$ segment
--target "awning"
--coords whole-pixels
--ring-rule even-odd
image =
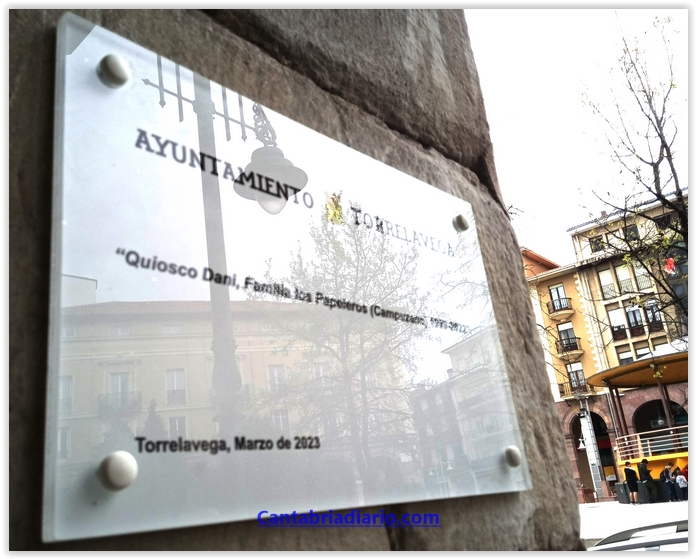
[[[657,385],[657,380],[654,376],[655,371],[650,365],[657,364],[662,375],[660,379],[663,385],[675,384],[682,382],[688,382],[688,351],[684,351],[654,358],[646,358],[606,370],[586,378],[587,384],[598,387],[603,387],[610,383],[613,387],[624,388],[634,388]]]

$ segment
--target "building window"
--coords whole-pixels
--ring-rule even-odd
[[[424,412],[425,411],[428,409],[428,405],[427,400],[423,399],[421,401],[421,408]]]
[[[439,393],[435,395],[435,402],[437,406],[441,406],[443,402],[442,395]]]
[[[642,358],[643,357],[650,355],[650,348],[646,346],[647,347],[642,347],[640,348],[636,347],[635,350],[636,354],[636,358],[637,360]]]
[[[567,309],[570,309],[570,300],[566,296],[563,284],[557,284],[549,288],[549,293],[551,300],[548,308],[551,313]]]
[[[620,266],[616,267],[616,273],[620,291],[622,295],[623,294],[632,292],[633,290],[629,269],[625,264]]]
[[[643,325],[643,320],[641,311],[639,306],[634,306],[626,308],[626,313],[628,318],[630,333],[631,331],[631,336],[639,336],[645,334],[645,328]]]
[[[608,315],[610,323],[613,340],[620,340],[627,339],[626,321],[624,311],[620,307],[612,310],[608,311]]]
[[[166,397],[167,405],[182,405],[186,404],[185,374],[184,369],[170,369],[166,371],[166,386],[167,392]]]
[[[646,268],[641,265],[635,265],[634,271],[636,276],[636,280],[639,290],[651,289],[652,285],[651,278]]]
[[[632,241],[639,240],[639,232],[636,224],[624,227],[624,237],[627,242]]]
[[[672,221],[672,214],[666,214],[655,218],[655,222],[659,230],[666,230],[670,225]]]
[[[578,340],[576,336],[571,322],[560,324],[558,326],[559,341],[560,351],[571,351],[578,350]]]
[[[70,453],[71,435],[69,427],[62,427],[58,429],[57,454],[57,459],[62,460],[66,460],[70,458]]]
[[[628,351],[617,351],[620,365],[624,365],[632,363],[634,360],[632,352],[630,350]]]
[[[66,415],[72,413],[73,393],[73,376],[61,376],[59,379],[59,415]]]
[[[162,335],[170,335],[183,334],[184,332],[183,324],[166,324],[162,326]]]
[[[586,385],[582,364],[579,362],[571,363],[566,365],[568,377],[572,390],[584,389]]]
[[[109,394],[127,394],[129,391],[129,373],[125,372],[120,372],[118,373],[113,373],[109,374]]]
[[[646,302],[645,308],[648,326],[648,330],[651,332],[658,332],[663,330],[662,321],[662,317],[658,307],[657,301],[651,300]]]
[[[272,415],[273,423],[275,429],[281,431],[289,431],[290,428],[289,423],[288,411],[285,408],[280,410],[275,410]]]
[[[61,330],[61,337],[66,338],[75,338],[76,336],[76,327],[63,327]]]
[[[603,238],[600,234],[600,236],[595,236],[590,238],[589,241],[591,252],[594,253],[602,251],[605,247]]]
[[[602,270],[598,272],[601,289],[603,298],[608,299],[616,297],[617,295],[612,275],[610,269]]]
[[[269,365],[268,368],[269,388],[272,393],[277,393],[281,391],[284,387],[286,383],[286,377],[285,366],[281,364],[276,365]]]
[[[170,439],[175,439],[179,437],[185,440],[186,436],[186,417],[170,417],[169,420],[169,431]]]
[[[119,326],[112,326],[110,329],[110,336],[131,336],[131,330],[130,326],[121,325]]]

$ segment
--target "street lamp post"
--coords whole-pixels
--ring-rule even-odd
[[[441,458],[438,453],[438,462],[435,468],[430,468],[428,476],[432,476],[434,470],[436,477],[438,486],[440,487],[440,492],[443,497],[449,497],[450,493],[449,488],[445,474],[445,470],[450,471],[454,469],[452,465],[452,461],[450,460],[443,462]],[[444,464],[448,464],[447,465],[446,469],[442,469]]]
[[[601,470],[601,462],[590,412],[587,406],[587,397],[579,399],[580,409],[578,414],[581,425],[582,436],[589,465],[594,489],[598,498],[603,497],[602,479]]]

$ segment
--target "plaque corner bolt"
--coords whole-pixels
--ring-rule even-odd
[[[522,458],[521,452],[518,447],[514,445],[509,445],[505,450],[505,460],[508,465],[512,467],[517,467],[521,464]]]
[[[108,489],[114,491],[120,491],[132,485],[136,478],[138,473],[138,465],[136,460],[130,452],[122,451],[116,451],[105,457],[101,463],[98,471],[98,475],[103,485]]]
[[[453,218],[452,222],[454,229],[458,232],[463,232],[469,229],[470,225],[463,215],[460,214]]]
[[[102,58],[97,67],[97,73],[102,83],[112,88],[118,88],[126,84],[130,77],[131,71],[128,63],[125,59],[113,54],[108,54]]]

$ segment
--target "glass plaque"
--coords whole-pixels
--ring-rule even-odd
[[[252,519],[270,514],[351,509],[396,503],[428,500],[526,490],[531,486],[470,204],[342,145],[150,51],[68,13],[58,27],[52,284],[43,539],[53,541]]]

